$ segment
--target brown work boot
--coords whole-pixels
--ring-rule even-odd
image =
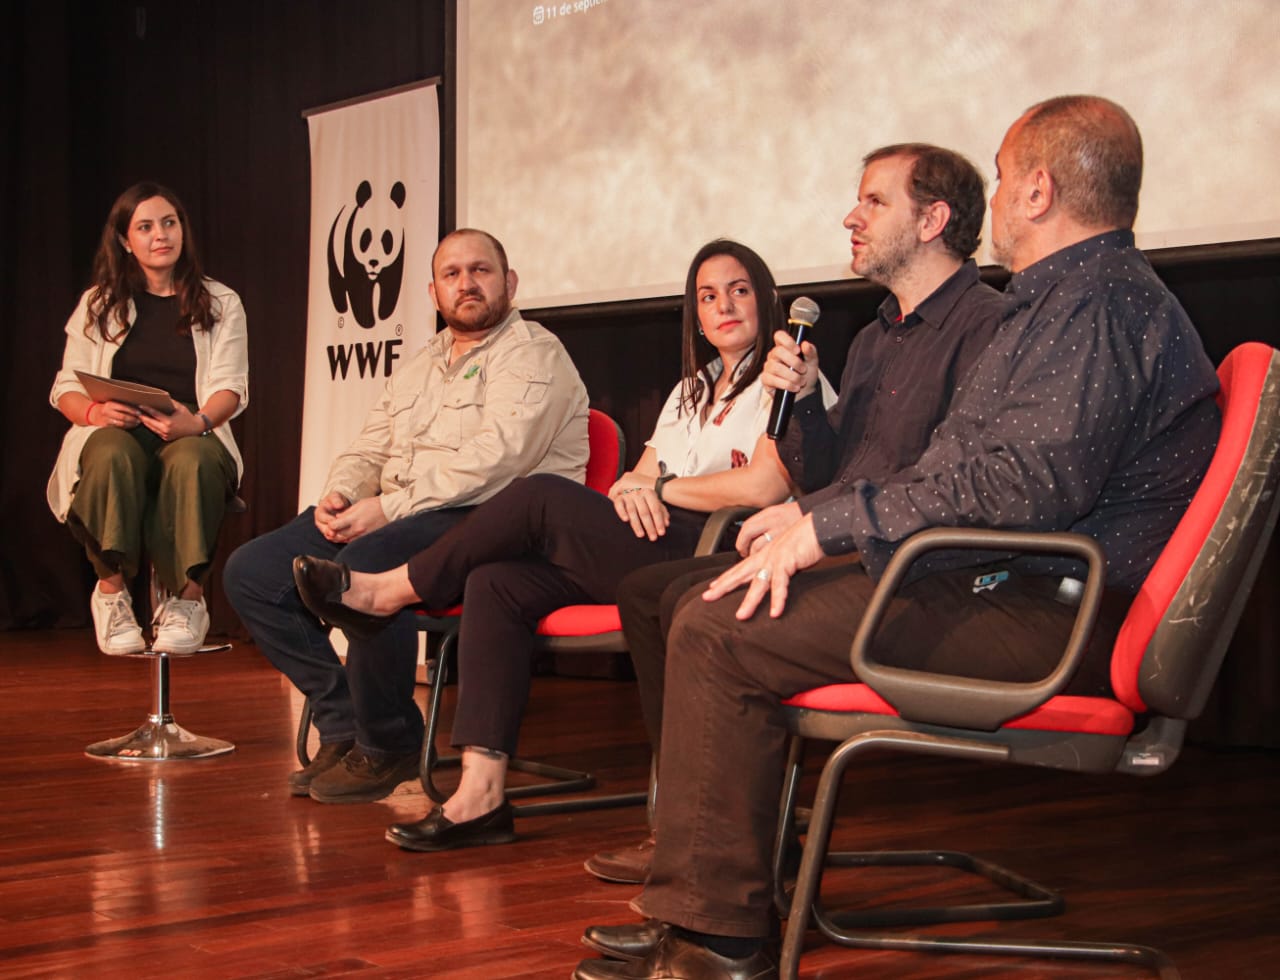
[[[321,744],[316,754],[307,766],[290,774],[288,780],[291,794],[295,796],[308,796],[312,782],[316,777],[339,763],[342,759],[354,746],[354,740],[347,740]]]
[[[310,786],[309,794],[313,800],[325,803],[353,803],[378,801],[391,794],[401,783],[417,777],[419,772],[419,752],[372,755],[356,746],[343,757],[340,763],[331,767],[314,778]]]
[[[599,852],[584,862],[585,871],[606,882],[643,885],[647,879],[656,843],[655,835],[651,832],[641,844],[619,850]]]

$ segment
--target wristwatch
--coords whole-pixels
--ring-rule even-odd
[[[214,426],[209,416],[203,412],[199,412],[198,415],[202,420],[204,425],[204,429],[201,435],[204,436],[209,434],[213,430]]]
[[[663,501],[663,488],[666,483],[676,478],[675,474],[668,473],[660,476],[655,480],[654,490],[659,501]]]

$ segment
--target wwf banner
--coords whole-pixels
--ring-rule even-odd
[[[438,103],[435,83],[428,83],[307,113],[311,151],[311,219],[306,364],[299,497],[300,510],[317,502],[333,458],[357,436],[366,412],[399,362],[417,352],[435,331],[435,312],[428,291],[430,258],[437,240],[440,160]]]

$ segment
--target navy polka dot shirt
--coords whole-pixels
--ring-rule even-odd
[[[869,574],[878,576],[901,541],[930,526],[988,527],[1039,531],[1070,530],[1094,536],[1108,556],[1108,587],[1135,592],[1179,520],[1207,468],[1220,430],[1216,374],[1187,315],[1134,244],[1132,232],[1120,230],[1090,238],[1051,255],[1014,276],[1005,292],[1006,312],[994,340],[959,387],[949,412],[917,463],[878,485],[866,480],[812,510],[820,543],[828,555],[857,550]],[[916,574],[989,562],[993,555],[942,553],[918,561]],[[1014,563],[1031,574],[1078,575],[1082,566],[1068,559],[1024,557]]]

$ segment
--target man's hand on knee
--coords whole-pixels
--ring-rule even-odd
[[[736,550],[745,557],[766,546],[774,539],[780,536],[803,517],[799,504],[794,501],[789,501],[764,508],[745,520],[735,542]]]
[[[818,542],[811,515],[806,515],[800,521],[713,580],[703,594],[703,600],[714,601],[743,586],[747,586],[747,591],[736,613],[736,619],[745,620],[752,618],[766,593],[770,595],[769,614],[776,619],[785,609],[791,579],[797,572],[818,562],[824,555]]]

